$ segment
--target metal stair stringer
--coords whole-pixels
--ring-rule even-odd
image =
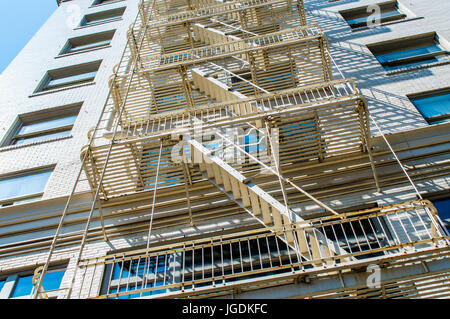
[[[304,228],[311,226],[308,222],[293,226],[293,223],[297,223],[306,221],[293,211],[281,203],[253,182],[247,182],[246,177],[224,161],[217,157],[209,155],[211,152],[199,142],[193,139],[188,138],[187,141],[191,146],[191,153],[192,161],[202,174],[206,178],[229,198],[251,215],[260,223],[272,231],[280,231],[279,238],[287,244],[304,258],[308,260],[315,260],[314,265],[319,265],[324,261],[327,265],[333,262],[331,257],[345,254],[349,254],[319,231],[312,231]]]

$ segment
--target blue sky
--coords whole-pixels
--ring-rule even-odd
[[[2,17],[0,20],[0,35],[2,39],[0,49],[0,73],[4,70],[15,57],[57,8],[56,0],[0,0],[0,12],[2,12]]]

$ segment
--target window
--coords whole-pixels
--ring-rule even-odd
[[[115,32],[115,30],[105,32],[69,39],[60,54],[60,55],[65,54],[75,53],[82,52],[94,49],[102,48],[108,46],[110,44]]]
[[[20,115],[17,123],[16,123],[11,135],[6,141],[5,145],[20,145],[26,143],[35,142],[68,135],[71,131],[81,106],[81,104],[76,104],[61,108],[47,110],[35,113]]]
[[[126,8],[122,7],[123,8],[111,9],[113,10],[103,11],[99,12],[90,14],[84,16],[80,24],[80,26],[87,26],[100,24],[115,21],[121,18]]]
[[[404,38],[368,46],[369,50],[374,54],[385,70],[390,71],[406,68],[411,68],[433,63],[440,62],[449,61],[449,55],[447,51],[439,42],[438,36],[434,33],[419,36]]]
[[[52,172],[51,170],[45,170],[26,174],[18,175],[11,177],[0,179],[0,207],[10,206],[16,204],[38,200],[41,198],[48,180]]]
[[[273,234],[266,237],[247,239],[238,237],[227,243],[217,242],[210,246],[200,246],[190,249],[168,253],[163,252],[149,256],[141,255],[128,255],[122,259],[106,265],[101,293],[103,295],[120,292],[127,293],[120,296],[110,296],[110,298],[129,299],[150,296],[177,290],[181,287],[170,287],[170,285],[182,282],[185,289],[190,289],[195,281],[195,287],[213,286],[214,279],[222,275],[227,276],[238,274],[236,278],[227,278],[223,281],[230,282],[242,279],[247,279],[253,276],[264,276],[289,272],[291,268],[277,269],[278,266],[298,262],[298,255],[282,241]],[[139,291],[142,287],[155,289],[148,291]],[[251,274],[250,272],[264,270],[265,271]]]
[[[97,62],[88,63],[76,66],[68,67],[49,71],[45,76],[41,84],[38,88],[36,92],[40,92],[69,87],[81,84],[89,83],[94,81],[97,72],[100,66],[101,61],[95,61]]]
[[[438,124],[448,122],[450,122],[450,88],[411,96],[409,98],[411,101],[426,120],[430,124]]]
[[[340,13],[347,22],[352,29],[368,26],[369,21],[370,22],[374,23],[376,18],[381,23],[400,20],[406,18],[406,15],[400,12],[397,1],[388,2],[377,4],[380,9],[380,15],[375,17],[375,13],[369,6],[360,7],[348,10],[340,11]]]
[[[437,210],[440,218],[443,222],[447,229],[450,230],[450,198],[445,198],[447,199],[434,200],[433,203]]]
[[[122,0],[95,0],[92,5],[97,5],[106,4],[113,3],[121,1],[124,1]]]
[[[1,298],[29,298],[33,290],[33,285],[32,280],[34,273],[34,269],[23,272],[9,275],[5,280],[3,286],[0,285],[0,294]],[[63,277],[64,276],[66,267],[59,266],[57,267],[49,267],[42,283],[42,290],[51,298],[57,297],[56,293],[60,288]]]
[[[117,262],[113,264],[109,264],[105,273],[106,285],[103,290],[103,294],[111,294],[119,292],[124,292],[138,290],[145,288],[158,287],[167,284],[168,277],[170,272],[170,267],[174,261],[172,256],[163,255],[161,256],[157,256],[145,258],[140,258],[132,260]],[[166,289],[143,292],[141,296],[146,296],[158,294],[166,292]],[[118,299],[128,299],[139,298],[141,295],[140,293],[119,296]]]

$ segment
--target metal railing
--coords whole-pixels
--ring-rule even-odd
[[[335,216],[312,219],[280,228],[262,229],[214,237],[168,245],[162,245],[146,250],[138,250],[91,259],[82,260],[81,267],[85,270],[97,271],[106,267],[103,280],[107,284],[100,294],[89,296],[96,298],[131,298],[173,295],[207,287],[219,290],[229,284],[249,280],[265,279],[269,275],[279,275],[321,270],[333,271],[336,267],[350,268],[359,261],[369,259],[375,262],[397,256],[407,257],[409,253],[414,253],[436,247],[448,247],[449,241],[435,216],[435,209],[429,201],[413,201],[356,212],[343,214],[344,219]],[[295,249],[280,240],[280,236],[289,237],[295,241]],[[328,239],[324,241],[320,233],[326,234]]]
[[[176,129],[191,127],[194,119],[204,122],[205,126],[231,124],[236,124],[269,116],[273,114],[301,112],[309,112],[313,114],[315,109],[336,105],[338,102],[355,101],[361,98],[352,80],[336,80],[330,82],[279,91],[273,94],[264,94],[256,97],[219,103],[208,104],[191,109],[184,108],[179,110],[157,114],[148,115],[144,108],[136,107],[130,107],[127,111],[126,115],[121,117],[121,128],[116,139],[120,140],[138,138]]]
[[[165,54],[158,56],[141,54],[141,69],[160,70],[177,65],[195,62],[197,63],[206,60],[221,58],[233,55],[238,55],[246,52],[250,52],[263,49],[268,49],[295,44],[301,41],[306,41],[323,36],[320,26],[316,25],[310,25],[312,26],[300,27],[293,29],[289,29],[264,35],[255,36],[240,40],[236,40],[177,52]]]
[[[187,22],[193,20],[208,18],[208,17],[220,15],[233,15],[237,16],[240,11],[255,9],[262,7],[269,6],[276,9],[278,7],[289,9],[291,9],[293,3],[299,2],[299,6],[303,9],[303,1],[301,0],[295,1],[275,0],[241,0],[237,1],[229,1],[221,3],[219,1],[216,5],[212,5],[209,3],[198,3],[194,10],[186,10],[180,6],[182,12],[168,13],[167,9],[164,11],[165,1],[158,2],[155,11],[161,17],[153,21],[151,25],[159,25],[166,26],[167,24],[181,22]],[[149,6],[152,1],[145,1],[140,4],[140,9],[144,17],[148,10]],[[136,30],[140,26],[136,25]]]

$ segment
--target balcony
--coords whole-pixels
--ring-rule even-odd
[[[318,218],[296,223],[279,228],[267,228],[215,237],[169,244],[160,243],[148,250],[143,249],[109,255],[99,258],[82,260],[81,265],[85,272],[91,273],[105,269],[103,280],[106,284],[99,295],[90,295],[89,298],[154,298],[200,296],[211,297],[226,294],[238,287],[249,290],[279,285],[288,278],[304,278],[308,276],[330,276],[341,270],[344,273],[370,264],[381,265],[414,259],[432,252],[438,255],[448,250],[449,241],[436,218],[436,211],[429,201],[413,201],[334,216]]]

